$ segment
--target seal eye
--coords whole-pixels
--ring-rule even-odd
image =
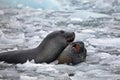
[[[62,30],[59,32],[63,34],[66,32]]]

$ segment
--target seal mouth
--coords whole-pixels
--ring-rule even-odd
[[[80,51],[81,53],[80,49],[80,45],[79,44],[75,44],[71,47],[75,48],[75,49],[79,55]]]

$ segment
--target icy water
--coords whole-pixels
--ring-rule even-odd
[[[33,61],[24,63],[25,64],[9,64],[2,62],[0,62],[0,80],[120,80],[120,17],[120,13],[119,11],[111,12],[105,10],[105,12],[97,9],[98,10],[83,10],[79,9],[82,7],[78,7],[74,10],[62,11],[47,10],[37,9],[26,8],[16,9],[8,9],[10,8],[2,9],[0,11],[0,52],[15,50],[20,50],[37,47],[45,37],[48,34],[53,31],[58,30],[74,31],[76,35],[75,40],[76,41],[82,41],[85,43],[87,50],[88,54],[85,62],[79,64],[74,66],[67,65],[65,64],[57,65],[56,63],[57,61],[54,62],[49,64],[44,63],[40,64],[35,64]],[[102,13],[99,12],[101,11]]]

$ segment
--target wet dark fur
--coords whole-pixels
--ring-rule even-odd
[[[77,41],[79,42],[73,42],[67,46],[64,50],[60,55],[58,59],[58,64],[62,64],[67,63],[68,64],[73,63],[71,64],[75,65],[84,61],[85,61],[87,53],[87,51],[85,47],[83,42],[81,41]],[[80,52],[77,52],[73,47],[74,44],[79,44],[80,46]]]
[[[0,61],[3,61],[9,63],[25,63],[28,59],[29,61],[34,60],[35,62],[36,63],[40,63],[44,62],[49,63],[57,59],[59,55],[64,49],[68,44],[74,40],[75,34],[73,32],[59,31],[55,31],[51,33],[46,36],[45,38],[37,48],[25,50],[21,50],[11,51],[0,53]],[[70,41],[67,40],[71,39],[70,40]]]

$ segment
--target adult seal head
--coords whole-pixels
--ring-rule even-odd
[[[67,63],[68,64],[72,63],[74,65],[82,62],[85,61],[87,52],[86,48],[84,47],[84,43],[81,41],[77,41],[79,42],[74,42],[69,44],[60,55],[58,59],[58,64],[62,64]]]
[[[59,31],[55,31],[47,35],[38,47],[32,49],[24,50],[9,51],[9,52],[0,53],[0,61],[3,61],[9,63],[25,63],[28,59],[29,61],[34,60],[35,62],[36,63],[42,63],[44,62],[49,63],[57,59],[60,53],[64,50],[66,46],[74,40],[75,36],[74,32],[67,32],[65,31],[61,30]]]

